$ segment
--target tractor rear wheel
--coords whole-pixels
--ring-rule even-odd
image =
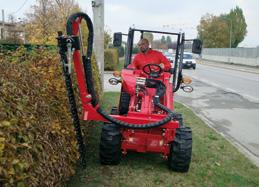
[[[102,130],[100,144],[100,151],[99,149],[100,160],[101,164],[108,165],[116,165],[120,163],[122,153],[121,152],[121,140],[122,136],[120,130],[120,129],[117,125],[110,123],[104,123]]]
[[[121,91],[119,106],[119,113],[120,115],[127,114],[129,109],[130,97],[130,96],[127,92]]]
[[[168,160],[168,165],[171,170],[178,172],[188,172],[191,160],[192,150],[192,132],[190,128],[188,127],[181,127],[177,129],[176,130],[176,135],[174,140],[171,144],[170,150],[170,154]]]

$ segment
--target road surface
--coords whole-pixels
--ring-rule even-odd
[[[251,73],[223,68],[202,65],[198,64],[196,71],[190,70],[183,70],[184,74],[193,77],[193,82],[194,92],[190,94],[184,93],[181,91],[177,92],[176,96],[176,100],[182,102],[192,109],[212,127],[238,147],[243,152],[259,167],[259,89],[259,74]]]

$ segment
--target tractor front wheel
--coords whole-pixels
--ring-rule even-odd
[[[188,127],[181,127],[177,129],[176,130],[176,135],[174,140],[171,145],[170,150],[170,154],[168,160],[168,165],[171,170],[178,172],[188,172],[191,160],[192,150],[192,132],[190,128]]]
[[[108,165],[116,165],[120,163],[121,157],[121,138],[122,138],[121,134],[120,129],[117,125],[110,123],[104,123],[102,130],[100,144],[100,151],[99,149],[100,160],[101,164]]]

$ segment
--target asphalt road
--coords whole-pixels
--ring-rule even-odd
[[[235,66],[231,66],[234,68],[232,69],[228,69],[225,67],[217,67],[198,64],[198,67],[196,71],[185,69],[183,70],[184,74],[189,75],[195,79],[196,79],[222,89],[237,93],[249,100],[253,102],[255,102],[259,103],[259,74],[254,73],[246,72],[246,69],[241,69],[245,71],[237,71],[235,70]],[[239,68],[243,68],[242,67],[239,66]]]
[[[259,89],[259,74],[252,73],[248,73],[246,69],[241,67],[234,67],[231,69],[239,69],[239,71],[229,69],[225,66],[217,67],[198,64],[196,70],[188,70],[184,69],[184,75],[188,75],[192,77],[193,81],[192,85],[195,90],[191,93],[185,93],[179,89],[175,96],[176,101],[183,103],[194,111],[199,116],[211,127],[213,128],[238,148],[259,167]],[[109,85],[108,80],[112,75],[106,72],[104,76],[104,91],[120,91],[120,85],[115,86]]]
[[[208,125],[224,136],[240,149],[248,157],[259,167],[259,97],[259,74],[244,72],[246,71],[239,71],[232,69],[227,69],[224,67],[216,67],[197,64],[198,65],[196,70],[184,70],[184,74],[193,77],[193,82],[194,92],[189,94],[179,91],[176,95],[176,100],[183,103],[192,109],[198,115],[206,121]]]

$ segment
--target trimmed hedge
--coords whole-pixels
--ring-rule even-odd
[[[29,51],[36,49],[45,48],[46,50],[46,48],[51,50],[56,49],[57,49],[57,46],[55,45],[45,45],[29,44],[14,44],[4,43],[0,43],[0,52],[12,51],[16,51],[19,48],[23,47],[27,49]]]
[[[119,58],[118,49],[114,48],[109,48],[111,49],[105,49],[104,54],[104,70],[113,71],[117,67],[119,62]]]
[[[44,49],[37,49],[33,52],[29,52],[23,48],[18,48],[15,53],[6,55],[1,54],[0,59],[0,66],[1,70],[0,79],[0,186],[62,186],[63,182],[75,173],[75,167],[79,156],[78,154],[74,130],[68,105],[68,101],[60,63],[57,51],[51,51]],[[94,69],[94,79],[97,88],[97,92],[101,92],[100,87],[100,80],[98,76],[96,63],[93,63]],[[85,135],[87,135],[87,129],[83,128]]]

